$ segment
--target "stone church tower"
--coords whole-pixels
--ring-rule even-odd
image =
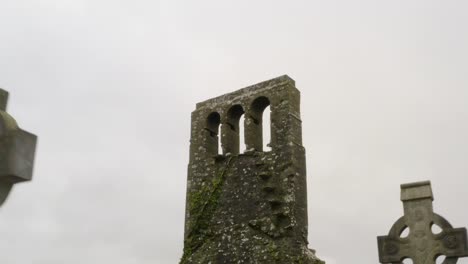
[[[192,113],[192,120],[186,208],[184,253],[180,264],[191,263],[201,264],[248,263],[294,263],[315,264],[324,263],[315,256],[315,252],[307,248],[307,237],[308,231],[305,150],[302,144],[302,134],[300,114],[300,92],[295,87],[295,82],[287,76],[282,76],[234,92],[199,103]],[[271,151],[264,151],[263,146],[263,112],[269,105],[271,110]],[[240,138],[239,121],[244,114],[245,138]],[[246,152],[240,153],[239,143],[245,140]]]

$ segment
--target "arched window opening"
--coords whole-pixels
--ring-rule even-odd
[[[245,152],[247,148],[246,149],[245,136],[245,114],[242,114],[240,118],[239,125],[239,138],[240,148],[239,153],[243,153]]]
[[[219,136],[219,131],[220,123],[221,119],[219,113],[215,112],[212,112],[207,118],[206,126],[205,129],[207,134],[206,139],[206,147],[207,153],[214,155],[220,154],[221,152]]]
[[[263,112],[263,126],[262,130],[263,142],[263,150],[266,151],[270,151],[272,150],[271,145],[271,107],[269,106],[267,106]]]
[[[241,117],[244,113],[244,108],[240,105],[233,105],[227,113],[227,117],[226,121],[222,127],[223,131],[222,136],[223,134],[223,139],[222,143],[224,148],[225,154],[229,153],[234,154],[239,154],[239,146],[240,138],[239,140],[240,132],[239,134],[240,128],[239,124]]]
[[[257,151],[269,150],[269,148],[263,148],[268,144],[271,139],[271,129],[270,114],[270,110],[266,111],[269,115],[264,116],[265,109],[270,107],[270,100],[266,97],[262,96],[254,100],[251,106],[250,117],[249,115],[250,120],[246,138],[247,140],[247,146],[249,149],[253,149]],[[264,122],[264,118],[268,120]],[[268,135],[265,134],[268,133]]]

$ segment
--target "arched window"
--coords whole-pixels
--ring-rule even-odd
[[[241,118],[240,116],[239,127],[239,142],[240,148],[239,153],[243,153],[246,151],[245,134],[245,114],[242,114]]]
[[[270,107],[270,100],[266,97],[262,96],[255,99],[252,103],[249,115],[250,120],[246,123],[248,124],[246,139],[247,147],[250,149],[254,149],[257,151],[263,151],[265,146],[270,142],[265,141],[271,139],[271,123],[269,119],[264,121],[264,113],[266,109]],[[268,109],[268,115],[265,117],[270,118],[270,112]],[[264,131],[269,134],[264,136]]]
[[[219,135],[218,137],[219,131],[220,121],[221,121],[219,113],[215,112],[212,112],[207,118],[206,126],[205,129],[207,134],[206,139],[206,147],[207,153],[214,155],[220,154],[221,152],[219,140]]]
[[[240,134],[239,132],[240,128],[239,124],[241,117],[244,113],[244,108],[240,105],[233,105],[228,111],[226,120],[222,127],[223,133],[222,141],[224,152],[225,154],[229,153],[234,154],[239,154],[239,150]]]
[[[271,151],[271,124],[271,107],[269,104],[264,110],[262,120],[263,120],[262,129],[262,131],[263,151]]]

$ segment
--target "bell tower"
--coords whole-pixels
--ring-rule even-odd
[[[282,76],[243,89],[198,103],[192,114],[192,118],[186,208],[184,254],[180,263],[324,263],[315,257],[315,252],[307,248],[307,203],[305,150],[302,144],[302,131],[300,115],[300,93],[292,79],[287,76]],[[267,124],[271,123],[271,150],[263,149],[263,130]],[[269,106],[271,110],[271,122],[263,121],[264,111]],[[244,115],[244,138],[240,138],[240,119]],[[246,150],[241,154],[239,144],[245,142]]]

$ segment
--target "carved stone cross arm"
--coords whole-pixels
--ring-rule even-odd
[[[16,183],[31,180],[37,139],[35,135],[21,129],[16,122],[14,118],[9,115],[6,110],[8,99],[8,92],[0,88],[0,206],[4,203],[10,192],[12,187]]]
[[[434,264],[436,260],[439,256],[447,256],[442,264],[452,264],[456,263],[459,257],[464,257],[468,256],[467,232],[465,228],[453,228],[449,222],[441,216],[434,213],[432,205],[433,197],[430,182],[421,182],[401,185],[401,197],[404,207],[404,216],[399,219],[392,227],[388,235],[378,237],[378,242],[379,258],[381,263],[389,263],[398,264],[407,258],[412,259],[414,264]],[[441,231],[440,233],[433,232],[433,225],[440,227]],[[410,232],[405,236],[407,228]]]

